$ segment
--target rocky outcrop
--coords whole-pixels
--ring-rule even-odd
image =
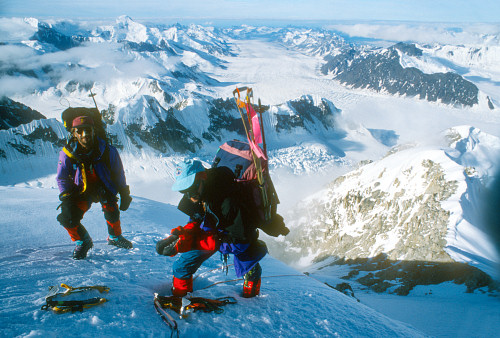
[[[363,51],[356,49],[348,49],[337,55],[327,58],[327,63],[322,66],[321,71],[325,74],[331,74],[344,85],[354,88],[370,89],[375,91],[412,97],[416,97],[433,102],[440,102],[446,104],[464,106],[472,106],[478,103],[478,95],[479,91],[476,85],[453,72],[427,74],[416,68],[411,67],[405,68],[401,65],[399,52],[404,51],[414,55],[419,53],[419,49],[399,44],[392,48],[374,51]]]
[[[45,119],[46,117],[39,112],[28,107],[18,102],[14,101],[7,97],[2,97],[0,100],[0,130],[7,129],[19,126],[19,125],[28,123],[34,120]]]

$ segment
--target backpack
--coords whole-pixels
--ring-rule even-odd
[[[88,116],[92,118],[94,122],[94,127],[95,135],[104,140],[109,142],[106,131],[106,126],[102,118],[100,113],[97,108],[75,107],[70,107],[63,111],[62,116],[62,120],[67,131],[71,132],[73,120],[77,117],[82,116]]]
[[[257,180],[257,173],[249,144],[238,140],[232,140],[221,145],[218,150],[212,164],[212,168],[224,166],[232,170],[235,175],[239,193],[242,201],[250,211],[252,218],[251,223],[256,227],[262,230],[267,234],[274,237],[288,234],[289,230],[285,225],[282,217],[277,212],[277,204],[279,204],[279,199],[269,174],[267,161],[260,158],[264,179],[264,183],[262,187]]]

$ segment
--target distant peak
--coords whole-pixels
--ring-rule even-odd
[[[24,18],[24,22],[25,22],[31,26],[35,28],[37,28],[39,23],[39,20],[35,18],[31,17],[26,17],[28,18]]]
[[[121,23],[124,24],[135,23],[135,22],[132,18],[127,15],[121,15],[123,16],[119,16],[116,21],[119,25]]]

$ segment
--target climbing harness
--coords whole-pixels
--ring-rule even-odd
[[[87,292],[95,289],[101,293],[110,291],[109,287],[100,285],[94,286],[72,287],[62,283],[61,286],[65,291],[59,293],[59,287],[55,286],[49,286],[49,294],[45,297],[46,303],[41,308],[41,310],[52,310],[56,313],[61,313],[81,311],[88,308],[105,303],[108,299],[100,297],[95,297],[83,300],[57,300],[54,298],[62,297],[66,297],[72,294]]]

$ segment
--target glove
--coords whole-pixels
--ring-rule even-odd
[[[272,216],[272,217],[269,221],[265,223],[258,227],[262,230],[268,235],[270,236],[277,237],[280,235],[286,236],[290,231],[285,225],[284,220],[282,216],[278,214],[276,214]]]
[[[75,188],[70,190],[66,191],[59,194],[59,200],[62,202],[69,201],[75,199],[78,193]]]
[[[121,211],[125,211],[129,208],[130,204],[132,201],[132,199],[130,195],[130,191],[129,186],[126,186],[126,187],[122,189],[119,193],[120,193],[120,204],[119,208]]]
[[[190,222],[184,226],[179,226],[171,230],[171,235],[157,243],[156,248],[157,253],[162,255],[169,256],[174,256],[178,253],[188,252],[195,249],[194,246],[195,246],[197,234],[200,232],[199,223],[194,222]]]
[[[157,242],[156,246],[156,250],[158,254],[166,256],[175,256],[178,252],[176,246],[179,241],[179,236],[175,235],[170,235],[170,236],[162,240]]]

